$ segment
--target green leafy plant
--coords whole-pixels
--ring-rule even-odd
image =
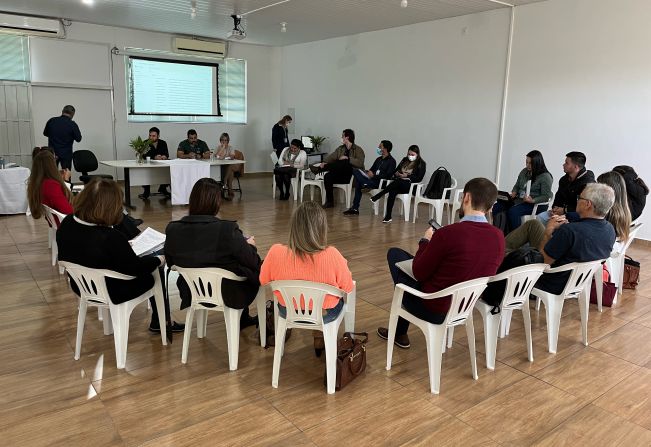
[[[309,136],[310,139],[313,145],[314,151],[317,152],[319,151],[319,148],[327,138],[328,137],[320,136]]]
[[[149,139],[144,140],[139,136],[136,138],[129,141],[129,146],[133,148],[136,154],[138,162],[142,162],[144,158],[146,153],[149,151],[150,141]]]

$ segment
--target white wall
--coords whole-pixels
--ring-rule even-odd
[[[393,155],[398,159],[405,155],[409,145],[418,144],[430,172],[442,164],[461,182],[478,175],[492,178],[495,173],[499,123],[508,32],[509,11],[501,10],[292,46],[282,47],[282,83],[281,110],[295,108],[295,135],[327,135],[325,150],[330,150],[340,144],[341,129],[349,127],[355,130],[358,144],[364,147],[369,165],[376,158],[375,150],[381,138],[391,140],[394,145]]]
[[[649,55],[651,4],[648,0],[551,0],[516,8],[516,17],[501,179],[500,185],[506,189],[512,186],[516,172],[524,166],[524,155],[535,147],[543,152],[548,167],[554,176],[555,184],[562,173],[561,165],[565,154],[571,150],[580,150],[587,155],[587,165],[597,176],[619,164],[633,165],[639,175],[651,184],[651,61]],[[642,238],[651,239],[651,225],[640,232]],[[648,206],[643,215],[643,220],[647,220],[651,213]]]
[[[247,162],[246,171],[251,172],[269,170],[268,162],[271,149],[271,128],[278,119],[280,81],[279,48],[249,45],[236,43],[230,45],[229,57],[247,59],[248,101],[248,121],[246,125],[230,124],[132,123],[127,122],[126,90],[124,56],[113,56],[113,75],[115,110],[115,130],[117,145],[118,159],[133,159],[133,151],[128,145],[128,141],[138,135],[146,136],[149,128],[154,124],[161,129],[161,137],[167,141],[171,151],[184,139],[189,128],[195,128],[200,138],[206,141],[211,148],[217,146],[219,134],[223,132],[229,132],[233,146],[244,151]],[[129,47],[163,50],[171,50],[172,35],[79,23],[75,22],[68,30],[68,40],[73,41],[83,41],[101,43],[120,48]],[[37,101],[32,103],[33,110],[44,110],[46,115],[54,116],[59,114],[63,104],[40,103]],[[44,123],[34,122],[35,144],[47,144],[41,133]],[[82,122],[84,111],[77,108],[76,120]],[[75,146],[81,149],[92,142],[85,140]]]

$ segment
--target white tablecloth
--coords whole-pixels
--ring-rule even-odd
[[[0,214],[19,214],[26,213],[28,209],[27,196],[27,180],[30,174],[30,169],[23,167],[12,167],[14,168],[0,169]]]
[[[172,205],[185,205],[189,203],[189,197],[192,189],[197,180],[203,178],[210,177],[210,164],[196,160],[186,159],[175,159],[164,162],[170,165],[170,173],[172,197],[171,199]]]

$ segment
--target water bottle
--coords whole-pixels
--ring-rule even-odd
[[[5,162],[4,157],[0,157],[0,169],[5,169]]]

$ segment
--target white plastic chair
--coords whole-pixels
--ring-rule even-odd
[[[538,208],[542,206],[547,206],[547,210],[550,210],[553,203],[553,195],[548,201],[534,204],[534,206],[531,213],[527,215],[522,216],[521,218],[521,222],[523,225],[526,221],[535,219],[538,213]]]
[[[460,325],[466,325],[473,379],[478,380],[476,361],[475,340],[472,311],[476,303],[487,284],[489,278],[483,277],[457,284],[435,293],[430,294],[424,293],[400,283],[395,286],[389,322],[387,350],[387,370],[391,370],[393,348],[398,318],[402,317],[422,330],[426,340],[431,393],[439,395],[442,357],[446,336],[447,329]],[[444,321],[440,324],[434,324],[417,318],[402,307],[404,291],[423,299],[436,299],[451,296],[451,305]]]
[[[314,179],[307,179],[305,176],[306,173],[310,172],[310,169],[301,171],[300,181],[301,189],[300,198],[302,203],[304,199],[304,191],[305,187],[310,187],[310,200],[314,200],[314,187],[319,187],[321,194],[322,204],[325,204],[326,197],[325,196],[325,188],[323,178],[325,173],[316,174]]]
[[[588,262],[576,262],[546,270],[544,274],[551,274],[563,272],[571,272],[563,291],[557,295],[542,290],[534,287],[531,294],[537,297],[536,309],[539,309],[541,300],[545,304],[548,339],[548,349],[550,353],[556,353],[557,347],[561,315],[565,299],[578,299],[581,317],[582,340],[584,345],[588,345],[587,329],[589,298],[591,281],[596,270],[600,268],[605,260],[597,260]]]
[[[528,353],[528,361],[533,362],[533,350],[531,332],[531,322],[529,306],[529,296],[536,282],[548,265],[542,264],[531,264],[507,270],[490,278],[489,283],[506,280],[505,290],[500,307],[500,313],[490,314],[493,307],[480,299],[475,307],[482,316],[484,324],[484,332],[486,359],[486,367],[491,370],[495,369],[496,352],[498,337],[498,331],[502,328],[504,335],[508,334],[513,310],[522,310]]]
[[[450,224],[454,223],[456,219],[457,213],[462,207],[463,195],[463,189],[457,189],[451,193],[451,198],[452,202],[451,207],[449,218],[449,222]]]
[[[166,327],[164,307],[164,298],[161,280],[157,269],[152,274],[154,281],[154,286],[140,296],[120,304],[114,304],[110,299],[106,285],[106,278],[113,278],[123,280],[131,280],[135,277],[104,269],[94,269],[63,261],[59,261],[77,285],[81,295],[79,303],[79,309],[77,325],[77,333],[74,357],[77,361],[80,357],[81,345],[86,315],[88,306],[97,307],[103,310],[104,333],[108,336],[112,328],[114,338],[117,368],[124,369],[126,364],[127,348],[130,315],[135,307],[154,296],[158,310],[159,322],[161,333],[162,344],[167,346],[166,335]]]
[[[45,205],[42,205],[44,210],[44,217],[48,224],[48,246],[51,250],[51,260],[52,266],[56,265],[58,257],[58,246],[56,240],[56,232],[58,229],[60,224],[66,216],[66,215],[55,210]],[[63,267],[59,266],[59,273],[62,274],[64,273]]]
[[[369,192],[371,196],[377,194],[383,190],[388,184],[391,181],[387,179],[381,179],[379,185],[377,189],[373,189]],[[379,213],[379,208],[380,200],[376,200],[378,201],[372,202],[374,204],[372,205],[373,209],[374,215],[378,215]]]
[[[299,185],[299,179],[300,173],[299,175],[300,170],[298,170],[296,176],[292,178],[290,182],[293,194],[294,201],[297,201],[298,197]],[[274,174],[272,174],[273,183],[272,184],[273,189],[272,190],[272,198],[275,199],[277,187],[276,179]]]
[[[188,353],[191,329],[195,312],[197,313],[196,324],[198,338],[204,338],[207,327],[208,311],[215,311],[223,312],[225,321],[229,361],[229,367],[231,371],[237,370],[239,353],[240,320],[243,310],[230,308],[225,305],[222,296],[222,281],[226,279],[236,281],[246,281],[246,277],[241,277],[227,270],[216,268],[183,268],[171,265],[170,269],[179,273],[186,280],[192,295],[192,301],[186,315],[186,319],[182,353],[182,363],[186,365]],[[261,287],[256,298],[260,332],[261,346],[265,347],[266,321],[264,288]]]
[[[340,184],[333,184],[333,188],[337,188],[342,190],[345,196],[344,199],[345,199],[346,209],[350,208],[352,194],[353,178],[352,176],[350,180],[348,183]]]
[[[402,205],[400,210],[400,214],[404,216],[404,220],[407,222],[409,221],[411,206],[411,200],[414,194],[414,190],[423,185],[420,183],[412,183],[408,192],[409,193],[397,194],[396,196],[396,200],[400,200]],[[386,215],[387,209],[387,195],[384,196],[384,215]],[[384,188],[393,180],[385,180]],[[377,204],[379,201],[374,203]]]
[[[641,223],[636,223],[631,228],[627,241],[623,244],[616,242],[610,257],[606,261],[606,265],[611,276],[611,281],[617,286],[617,292],[613,300],[613,304],[617,302],[618,296],[622,294],[624,264],[626,251],[636,237],[637,233],[643,224]],[[603,275],[599,275],[597,274],[595,278],[596,284],[596,290],[598,311],[602,313],[603,281]]]
[[[444,205],[450,204],[452,192],[457,186],[457,180],[452,176],[450,188],[444,188],[440,199],[430,199],[422,195],[424,184],[421,184],[417,187],[414,202],[413,222],[415,223],[418,216],[418,206],[420,203],[424,203],[431,207],[429,215],[432,220],[436,210],[436,222],[440,225],[442,225],[442,217]],[[449,218],[450,222],[451,218]]]
[[[272,387],[278,388],[280,364],[283,355],[286,329],[293,328],[316,330],[323,332],[325,347],[326,361],[327,393],[332,395],[335,391],[337,343],[337,336],[339,327],[347,312],[348,303],[345,303],[343,308],[335,320],[325,324],[323,322],[323,302],[327,294],[343,298],[347,296],[345,292],[331,285],[307,281],[284,280],[270,282],[269,286],[274,291],[279,291],[285,302],[286,318],[278,317],[275,334],[275,344],[272,379]],[[277,298],[274,293],[274,305],[277,309]]]

